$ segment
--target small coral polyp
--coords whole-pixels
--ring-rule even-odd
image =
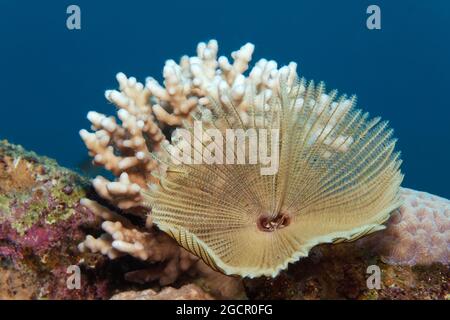
[[[186,270],[196,263],[187,252],[192,253],[213,268],[226,274],[253,277],[264,275],[275,276],[290,263],[308,255],[310,248],[321,243],[350,241],[384,228],[383,224],[400,205],[399,187],[403,177],[399,169],[401,161],[395,147],[392,130],[378,118],[369,119],[368,114],[355,108],[355,97],[338,96],[336,91],[326,91],[323,83],[316,84],[298,77],[294,61],[278,69],[277,62],[261,59],[248,71],[254,48],[250,42],[231,54],[233,61],[223,56],[218,57],[218,43],[212,40],[197,46],[197,57],[183,56],[178,64],[171,60],[167,61],[163,71],[164,87],[152,78],[147,78],[145,85],[121,73],[117,75],[119,90],[108,90],[105,97],[117,106],[120,123],[115,119],[92,111],[88,115],[94,133],[81,129],[80,134],[95,162],[111,171],[118,179],[114,182],[98,176],[93,182],[98,194],[123,210],[144,219],[149,232],[133,228],[128,220],[93,202],[85,201],[85,205],[104,219],[120,222],[113,225],[105,224],[103,228],[107,234],[97,239],[90,237],[79,248],[90,249],[114,256],[127,253],[153,261],[172,261],[179,270]],[[276,129],[280,131],[279,156],[279,169],[275,175],[261,175],[262,164],[246,162],[241,165],[171,163],[170,155],[178,140],[171,140],[163,134],[177,127],[192,131],[192,122],[202,120],[204,134],[213,127],[224,133],[228,129]],[[151,249],[152,244],[166,241],[154,230],[162,230],[177,241],[186,251],[158,251],[161,255],[147,255],[142,252]],[[262,211],[279,214],[258,216]]]

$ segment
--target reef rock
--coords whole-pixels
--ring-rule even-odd
[[[390,299],[395,300],[414,299],[449,299],[449,287],[450,271],[448,265],[436,263],[427,266],[423,265],[409,266],[390,265],[383,262],[378,255],[371,251],[357,246],[353,243],[344,243],[333,246],[325,245],[312,249],[310,257],[301,260],[284,271],[275,279],[263,277],[261,278],[244,280],[248,299],[285,299],[289,300],[346,299]],[[378,285],[376,278],[379,274],[379,280]]]
[[[5,141],[0,141],[0,299],[95,299],[108,298],[110,294],[108,274],[106,267],[109,263],[103,257],[90,254],[81,254],[77,249],[77,244],[86,236],[83,227],[95,222],[95,217],[79,205],[79,198],[85,196],[89,187],[88,181],[73,172],[58,166],[55,161],[26,151],[21,147],[9,144]],[[72,274],[70,266],[80,266],[82,270],[80,277],[81,288],[74,290],[69,289],[67,282]],[[103,269],[104,274],[93,269],[82,267],[81,265]]]
[[[209,294],[204,292],[201,288],[193,284],[189,284],[177,289],[170,287],[165,288],[159,292],[157,292],[151,289],[140,291],[128,291],[117,294],[112,297],[111,300],[212,300],[213,298]]]
[[[386,229],[355,242],[318,246],[312,250],[310,256],[292,265],[275,278],[244,279],[227,277],[212,271],[204,264],[199,266],[196,275],[184,274],[168,288],[153,280],[137,284],[124,275],[149,267],[144,261],[130,256],[124,256],[112,260],[100,253],[80,252],[77,247],[85,238],[87,234],[101,234],[101,220],[91,211],[80,205],[80,199],[86,197],[100,201],[86,179],[71,171],[58,166],[56,162],[2,141],[0,148],[0,299],[117,299],[208,299],[212,298],[295,299],[449,299],[449,200],[407,189],[401,189],[405,203],[389,221]],[[78,267],[80,271],[80,288],[74,287],[73,276]],[[376,277],[379,270],[379,283]]]

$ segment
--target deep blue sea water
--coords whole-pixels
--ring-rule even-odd
[[[254,60],[264,57],[285,64],[292,60],[298,62],[300,74],[309,79],[324,80],[329,88],[337,88],[341,93],[357,94],[360,107],[387,120],[395,130],[404,163],[402,169],[405,174],[404,185],[450,198],[450,2],[407,0],[385,1],[280,1],[81,1],[34,1],[0,0],[0,102],[1,114],[0,137],[56,159],[63,165],[75,169],[86,157],[86,150],[78,135],[79,128],[88,128],[87,111],[92,110],[113,114],[115,109],[104,100],[103,90],[116,87],[115,74],[122,71],[143,81],[150,75],[160,80],[164,60],[171,58],[177,59],[184,54],[194,54],[197,42],[215,38],[219,41],[220,54],[228,54],[250,40],[256,45]],[[76,3],[81,9],[81,30],[69,31],[66,27],[66,7]],[[381,7],[381,30],[367,30],[366,25],[366,9],[372,3]]]

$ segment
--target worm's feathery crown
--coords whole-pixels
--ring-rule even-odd
[[[392,138],[393,132],[386,122],[381,122],[379,118],[369,119],[368,114],[354,108],[355,98],[337,97],[336,90],[326,94],[324,85],[302,80],[289,84],[281,78],[279,92],[264,105],[255,103],[245,112],[235,109],[230,101],[215,101],[209,110],[198,110],[199,117],[203,122],[203,133],[206,137],[208,128],[217,128],[226,136],[225,129],[267,129],[266,140],[271,141],[270,129],[279,129],[279,168],[275,175],[261,175],[262,163],[250,164],[249,152],[245,152],[246,164],[169,164],[166,173],[160,178],[160,183],[144,193],[145,202],[152,208],[153,221],[185,248],[201,258],[210,266],[225,273],[251,277],[264,275],[275,276],[290,263],[308,255],[309,250],[317,244],[354,240],[369,233],[382,229],[391,212],[401,205],[398,194],[401,180],[399,153],[394,152],[396,140]],[[194,138],[190,143],[193,149],[198,148]],[[193,133],[193,127],[186,122],[185,127]],[[248,146],[237,146],[249,151]],[[224,159],[227,151],[223,147]]]

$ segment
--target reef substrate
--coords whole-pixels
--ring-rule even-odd
[[[186,275],[169,286],[161,286],[155,281],[138,284],[126,280],[125,273],[146,267],[143,262],[128,255],[111,261],[100,253],[80,253],[76,246],[85,239],[86,235],[100,232],[98,218],[78,202],[84,197],[100,200],[90,186],[89,181],[76,173],[61,167],[53,160],[25,150],[21,147],[0,141],[0,299],[108,299],[112,297],[116,299],[206,299],[217,298],[211,285],[200,278]],[[407,299],[450,299],[449,292],[450,269],[447,263],[432,263],[428,265],[393,265],[391,260],[382,256],[385,252],[370,244],[383,235],[382,231],[366,239],[334,245],[322,245],[313,249],[310,256],[289,267],[274,279],[265,277],[233,281],[243,282],[246,291],[231,290],[225,298],[234,299]],[[381,272],[379,288],[368,289],[368,266],[378,266]],[[81,285],[79,289],[68,286],[71,274],[67,269],[71,266],[80,267]],[[216,283],[224,282],[222,277]]]

